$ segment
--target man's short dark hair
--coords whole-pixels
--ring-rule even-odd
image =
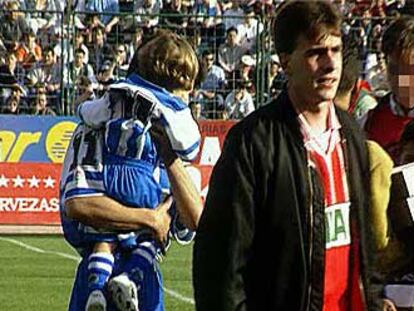
[[[228,28],[226,32],[227,36],[230,32],[236,32],[234,33],[238,34],[238,31],[236,27],[232,26]]]
[[[212,49],[209,48],[202,51],[202,57],[204,57],[210,55],[214,55],[214,53]]]
[[[401,54],[406,52],[414,48],[414,20],[412,17],[402,16],[392,23],[385,31],[383,35],[382,44],[382,52],[387,56],[391,55],[396,51]]]
[[[282,3],[277,11],[273,24],[273,37],[276,50],[278,54],[283,53],[291,54],[295,50],[297,43],[297,39],[302,35],[310,39],[317,39],[317,36],[326,31],[332,32],[340,37],[341,27],[341,17],[335,6],[331,2],[319,0],[318,1],[306,0],[295,0]]]
[[[74,53],[75,55],[78,54],[82,54],[84,57],[86,55],[85,51],[81,48],[76,48]]]
[[[53,56],[55,55],[55,51],[53,47],[51,46],[46,46],[43,50],[43,54],[46,54],[50,52],[54,55]]]

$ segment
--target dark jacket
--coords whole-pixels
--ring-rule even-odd
[[[213,171],[205,208],[201,218],[194,248],[193,277],[197,310],[219,311],[224,310],[322,310],[324,258],[325,245],[324,196],[321,183],[315,171],[308,167],[306,153],[296,114],[285,91],[275,101],[253,113],[231,129],[225,142],[222,154]],[[345,112],[337,110],[344,146],[351,200],[351,226],[357,228],[360,244],[361,272],[365,298],[370,310],[378,310],[379,297],[382,287],[373,274],[373,247],[369,210],[370,179],[367,149],[358,126]]]

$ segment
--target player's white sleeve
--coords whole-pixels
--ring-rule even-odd
[[[160,118],[171,143],[173,149],[183,160],[190,161],[195,159],[198,154],[200,146],[200,139],[201,141],[198,125],[193,118],[190,109],[188,108],[176,111],[164,106],[159,106],[162,111]]]
[[[98,99],[86,101],[79,105],[77,112],[80,119],[87,125],[95,129],[103,128],[106,123],[110,119],[112,114],[112,110],[110,107],[110,97],[108,92],[105,95]]]

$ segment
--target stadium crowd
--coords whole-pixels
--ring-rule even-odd
[[[285,78],[280,65],[279,57],[274,52],[268,31],[272,15],[283,0],[142,0],[74,1],[70,8],[64,0],[0,0],[0,112],[4,114],[65,115],[73,114],[78,104],[87,99],[102,95],[110,84],[126,75],[127,68],[135,49],[157,28],[168,28],[186,36],[196,50],[200,60],[202,74],[191,97],[190,105],[197,118],[214,119],[240,119],[278,94],[283,87]],[[375,96],[380,96],[388,91],[384,59],[379,47],[383,31],[390,21],[400,14],[414,14],[413,0],[386,1],[382,0],[334,0],[344,15],[343,34],[345,42],[351,42],[357,50],[361,62],[360,75],[368,89]]]

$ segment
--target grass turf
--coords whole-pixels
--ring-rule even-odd
[[[0,310],[16,311],[25,310],[54,311],[67,310],[67,304],[77,263],[76,259],[77,254],[64,240],[62,236],[0,236]],[[194,306],[191,302],[193,295],[191,283],[191,246],[180,246],[173,243],[161,266],[166,290],[165,294],[165,310],[170,311],[187,311],[194,310]]]

